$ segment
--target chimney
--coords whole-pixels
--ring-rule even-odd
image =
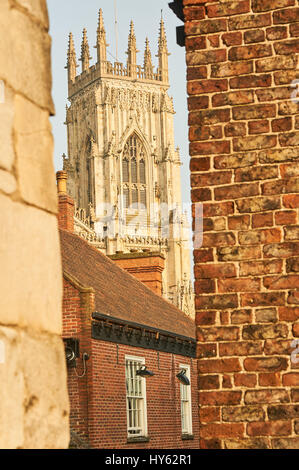
[[[58,206],[59,210],[58,215],[58,224],[60,229],[66,230],[70,232],[74,232],[74,202],[72,198],[67,194],[67,173],[64,171],[58,171],[56,174],[57,185],[58,197]]]
[[[160,252],[144,252],[142,253],[118,253],[114,255],[110,255],[109,258],[115,262],[120,267],[128,272],[152,290],[156,294],[162,296],[162,275],[165,265],[165,258]]]

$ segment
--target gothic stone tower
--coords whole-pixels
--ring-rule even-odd
[[[137,48],[133,22],[130,26],[126,65],[119,62],[110,63],[107,59],[107,44],[102,12],[100,9],[97,36],[97,64],[90,66],[90,51],[86,32],[84,28],[81,52],[82,72],[78,76],[76,54],[72,34],[70,34],[67,65],[70,108],[67,106],[68,157],[64,156],[64,168],[68,173],[69,192],[77,204],[77,231],[107,255],[143,251],[158,251],[165,255],[165,269],[163,275],[163,296],[193,316],[193,294],[191,290],[188,229],[181,205],[181,183],[179,150],[175,148],[173,122],[174,109],[172,100],[167,93],[169,88],[168,71],[168,49],[163,19],[160,24],[158,56],[158,70],[154,69],[148,40],[146,40],[143,66],[137,65]]]

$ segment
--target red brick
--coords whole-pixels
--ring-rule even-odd
[[[186,22],[185,25],[185,31],[186,35],[199,35],[224,31],[228,30],[227,29],[227,20],[225,19],[215,19],[211,20],[203,20]]]
[[[283,196],[283,203],[284,207],[289,208],[298,208],[299,206],[299,195],[285,195],[287,196]]]
[[[278,24],[289,23],[295,22],[299,20],[299,8],[288,8],[290,9],[280,10],[278,11],[273,13],[273,20],[274,24]]]
[[[234,213],[234,203],[232,202],[223,202],[221,203],[204,203],[203,212],[204,217],[211,217],[228,215]]]
[[[211,35],[207,36],[207,39],[211,46],[211,47],[218,48],[220,44],[220,35]]]
[[[196,278],[214,278],[235,277],[236,275],[236,269],[234,264],[214,264],[210,265],[204,264],[199,264],[195,265],[195,274]]]
[[[245,387],[250,388],[255,387],[255,386],[257,382],[257,378],[256,374],[252,374],[241,373],[237,374],[234,374],[234,383],[236,387]]]
[[[275,105],[270,104],[272,105],[257,105],[241,106],[237,108],[233,108],[233,118],[236,120],[241,120],[239,119],[245,120],[262,118],[271,117],[275,117],[276,113],[276,109]]]
[[[205,376],[201,375],[199,381],[199,390],[206,390],[219,389],[220,387],[219,376],[217,375],[207,375]]]
[[[259,188],[258,184],[249,183],[251,184],[240,184],[236,185],[219,187],[214,190],[214,195],[216,200],[232,199],[235,198],[235,199],[245,197],[257,195],[259,194]]]
[[[194,250],[194,262],[197,263],[207,262],[215,260],[214,259],[213,254],[213,250],[212,248],[210,249],[204,249]]]
[[[228,83],[226,79],[221,79],[215,80],[217,79],[213,80],[206,80],[192,81],[188,83],[188,91],[189,95],[196,94],[196,95],[201,94],[212,93],[216,92],[225,91],[228,89]]]
[[[243,278],[241,279],[233,279],[219,280],[218,283],[218,289],[219,293],[224,292],[222,293],[229,292],[259,292],[260,288],[260,281],[259,279]]]
[[[252,227],[254,228],[265,227],[269,227],[273,226],[273,214],[271,211],[270,213],[258,214],[254,214],[252,217]]]
[[[214,325],[216,322],[216,312],[214,311],[200,311],[196,312],[196,324],[199,325]],[[198,282],[205,282],[203,281],[195,281]]]
[[[287,422],[288,421],[276,421],[274,422],[262,422],[248,423],[247,428],[247,432],[249,436],[277,436],[290,435],[292,431],[292,425],[291,421]]]
[[[193,171],[208,171],[210,168],[210,158],[208,157],[200,157],[198,158],[191,158],[190,163],[190,170]]]
[[[193,187],[198,186],[212,186],[221,184],[230,183],[232,180],[232,171],[212,171],[208,173],[194,174],[191,175],[191,184]]]
[[[191,6],[190,7],[185,9],[184,11],[185,21],[198,20],[204,19],[205,15],[205,11],[204,7],[196,6],[195,7]]]
[[[256,12],[261,12],[266,11],[292,6],[295,4],[295,0],[253,0],[252,7],[253,11]]]
[[[198,155],[221,154],[226,153],[230,153],[230,142],[228,141],[215,141],[213,142],[194,142],[190,144],[190,154],[191,156]]]
[[[254,99],[253,92],[249,91],[234,91],[236,92],[223,93],[215,95],[212,98],[212,104],[214,107],[225,106],[229,105],[232,106],[244,104],[253,103]],[[232,126],[236,123],[230,123],[231,127]]]
[[[195,292],[197,295],[203,293],[212,293],[216,292],[216,288],[215,281],[209,280],[202,280],[198,281],[195,281]]]
[[[244,433],[244,424],[238,423],[222,423],[218,424],[214,423],[213,424],[201,425],[200,428],[200,433],[201,437],[206,438],[210,438],[216,435],[220,438],[235,437],[243,437]]]
[[[267,288],[273,290],[289,289],[296,288],[299,286],[299,275],[289,275],[287,276],[276,276],[266,277],[263,279],[264,285]]]
[[[285,386],[299,386],[299,373],[287,373],[285,374],[284,374],[282,379],[284,387]]]
[[[288,118],[274,119],[271,124],[273,133],[274,132],[279,132],[288,131],[292,129],[292,119],[293,118],[289,117]]]
[[[219,49],[215,51],[213,50],[204,51],[192,52],[187,52],[186,57],[187,66],[188,65],[204,65],[212,63],[223,62],[227,59],[226,58],[227,53],[226,49]]]
[[[290,40],[284,41],[274,43],[274,47],[276,54],[284,55],[295,54],[298,52],[299,48],[299,39],[294,39]]]
[[[215,357],[217,354],[217,347],[215,343],[208,343],[204,344],[202,343],[198,343],[197,346],[197,358],[208,358]]]
[[[203,242],[202,247],[218,246],[236,245],[236,240],[235,235],[231,232],[222,232],[220,233],[204,233],[203,238]]]
[[[238,77],[231,78],[229,84],[232,89],[237,88],[263,87],[267,87],[271,86],[272,80],[272,78],[270,74],[264,74],[262,75],[246,75]]]
[[[285,26],[277,26],[275,27],[271,27],[266,29],[266,35],[267,39],[271,41],[276,40],[287,38],[288,34],[287,27]]]
[[[188,107],[189,111],[195,111],[201,109],[205,109],[209,107],[209,97],[207,96],[192,96],[188,97]]]
[[[202,296],[196,297],[195,301],[195,305],[197,309],[209,309],[238,308],[238,298],[236,294],[230,295],[216,295]]]
[[[236,342],[227,342],[219,344],[219,356],[246,356],[253,355],[262,354],[263,348],[262,342],[257,341],[253,342],[239,341],[240,342],[234,341]]]
[[[222,34],[222,40],[226,46],[239,45],[243,44],[242,43],[242,33],[240,32],[234,32],[230,33],[226,33]]]
[[[279,357],[274,356],[272,357],[264,357],[246,358],[244,361],[244,369],[247,371],[257,371],[276,372],[288,369],[288,363],[287,359]]]
[[[296,211],[279,211],[275,213],[275,221],[276,225],[283,225],[296,224],[297,222],[297,215]]]
[[[250,4],[249,0],[241,0],[237,1],[229,1],[221,4],[211,5],[207,6],[207,11],[208,17],[217,17],[237,15],[244,13],[248,13],[250,10]]]
[[[259,377],[259,385],[261,386],[268,387],[278,387],[282,385],[281,382],[281,374],[277,372],[278,373],[260,373],[258,377]]]
[[[290,35],[294,37],[298,37],[299,35],[299,23],[297,22],[298,23],[290,24]]]
[[[285,295],[284,293],[280,293],[272,292],[274,293],[245,294],[241,294],[241,306],[263,306],[274,305],[281,306],[285,304]]]
[[[218,109],[214,110],[204,110],[196,112],[189,113],[189,125],[201,125],[199,126],[208,125],[212,125],[217,124],[223,122],[228,122],[230,119],[230,109]]]
[[[221,373],[226,372],[238,372],[242,370],[239,360],[235,358],[231,358],[227,359],[220,359],[198,360],[198,370],[200,374],[217,373],[217,372]]]
[[[249,15],[242,15],[237,17],[233,17],[228,21],[229,30],[235,30],[255,28],[257,29],[262,27],[271,25],[271,14],[266,13],[268,14],[263,14],[255,15],[257,14]]]
[[[220,421],[220,407],[202,407],[201,405],[199,413],[200,415],[200,422],[203,423],[208,423]]]
[[[263,57],[272,56],[272,51],[271,46],[262,44],[264,45],[255,44],[257,45],[243,46],[236,46],[232,47],[229,51],[228,58],[233,61],[242,60],[254,59]]]
[[[241,403],[242,392],[236,391],[216,391],[214,392],[200,392],[199,396],[199,400],[202,405],[210,405],[214,406],[229,405],[236,405]]]
[[[232,384],[232,380],[230,376],[228,375],[223,375],[222,380],[222,388],[227,388],[231,389],[233,386]]]
[[[247,61],[248,62],[240,61],[242,62],[237,62],[233,63],[227,62],[223,64],[218,64],[212,65],[211,70],[211,77],[215,78],[232,77],[236,75],[241,75],[251,73],[253,72],[253,62]]]
[[[191,198],[192,202],[196,202],[201,201],[211,200],[211,192],[209,189],[205,188],[195,188],[197,189],[192,189],[191,194]]]
[[[265,34],[263,30],[249,30],[244,33],[244,40],[245,44],[255,43],[262,42],[265,40]]]
[[[207,67],[205,66],[200,66],[196,67],[187,67],[187,80],[192,80],[203,79],[207,78]]]
[[[233,216],[228,218],[228,228],[231,230],[243,230],[249,228],[250,224],[250,216],[248,215],[243,215],[239,216]]]
[[[249,134],[256,134],[265,133],[269,132],[269,121],[267,120],[259,120],[257,121],[250,121],[248,124]]]

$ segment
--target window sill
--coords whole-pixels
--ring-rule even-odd
[[[150,437],[148,436],[137,436],[135,437],[128,437],[127,439],[127,443],[137,443],[148,442],[150,441]]]
[[[182,434],[182,440],[194,440],[194,435],[192,434]]]

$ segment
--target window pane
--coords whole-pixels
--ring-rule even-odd
[[[123,182],[128,183],[129,181],[129,162],[127,160],[123,160],[122,164],[123,172]]]
[[[145,162],[141,160],[140,163],[140,183],[145,184],[146,180],[145,182]]]
[[[138,192],[136,188],[133,188],[131,193],[132,195],[132,204],[134,204],[138,203]]]
[[[131,162],[131,182],[133,183],[137,183],[137,163],[135,159],[134,158]]]
[[[129,190],[128,188],[124,188],[123,191],[123,204],[125,208],[128,208],[129,206]]]
[[[145,208],[146,206],[146,192],[144,188],[143,187],[140,191],[140,202]]]

